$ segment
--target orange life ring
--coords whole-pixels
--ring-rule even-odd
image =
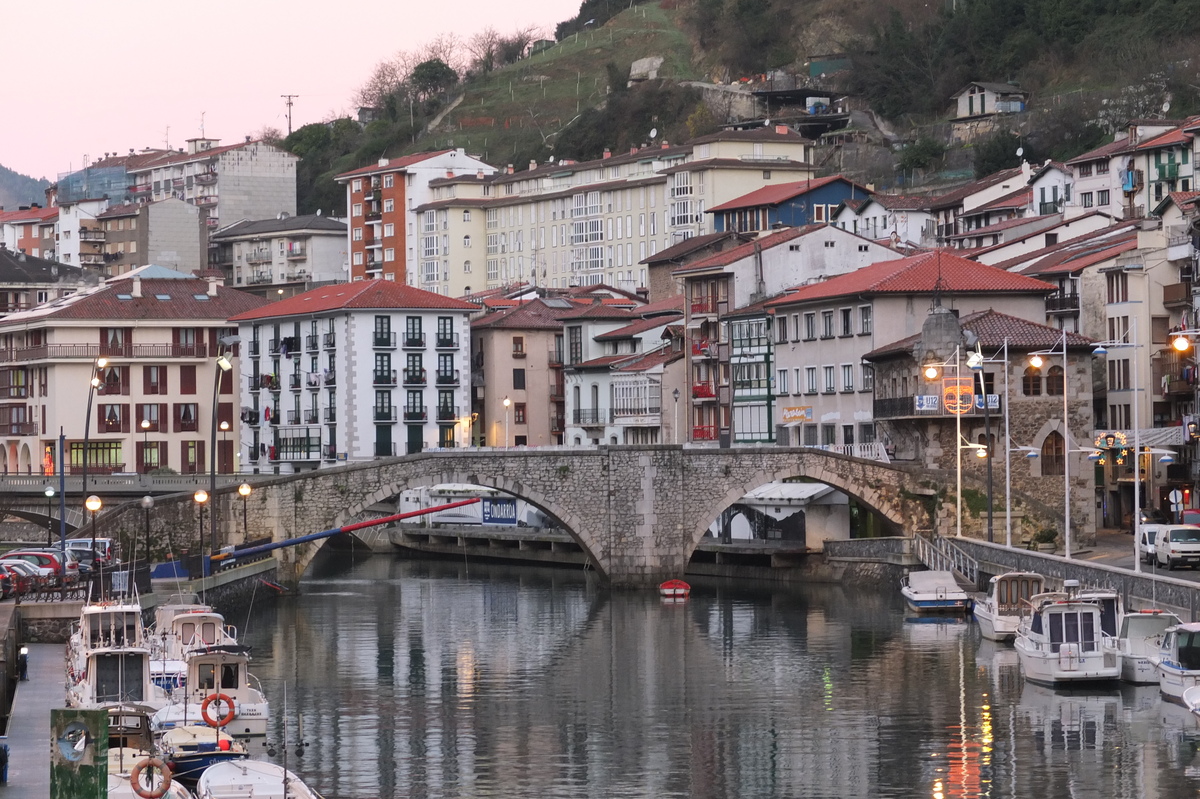
[[[166,794],[172,783],[172,771],[159,757],[150,757],[144,759],[135,765],[130,774],[130,784],[134,793],[143,799],[159,799]],[[158,770],[162,777],[161,781],[157,787],[143,787],[141,779],[144,771],[154,768]]]
[[[205,698],[201,706],[201,713],[206,723],[210,726],[219,728],[225,726],[235,718],[236,714],[236,709],[233,700],[227,695],[220,693],[213,693]],[[210,706],[217,702],[224,702],[228,707],[228,712],[222,717],[218,719],[212,717],[209,713]]]

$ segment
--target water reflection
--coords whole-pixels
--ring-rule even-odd
[[[580,573],[458,563],[408,562],[379,557],[337,576],[308,581],[304,594],[257,614],[248,627],[256,671],[273,700],[275,742],[289,737],[288,762],[331,799],[370,797],[820,797],[1165,796],[1196,792],[1200,778],[1189,774],[1199,733],[1189,713],[1166,711],[1145,688],[1082,697],[1024,685],[1012,649],[980,638],[973,623],[907,621],[898,594],[825,586],[773,587],[698,581],[687,604],[665,606],[653,592],[607,592]],[[295,743],[301,737],[310,744],[298,758]]]

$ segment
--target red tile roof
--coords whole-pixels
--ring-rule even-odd
[[[595,368],[611,366],[612,364],[632,357],[628,354],[623,354],[619,355],[611,355],[603,356],[586,361],[571,364],[570,368],[575,369]]]
[[[1021,274],[1042,275],[1076,274],[1087,267],[1116,257],[1121,254],[1138,248],[1136,232],[1131,232],[1125,236],[1118,239],[1092,243],[1090,246],[1066,249],[1043,258],[1027,268],[1020,270]]]
[[[1091,161],[1101,160],[1105,160],[1130,148],[1130,144],[1127,138],[1123,138],[1114,141],[1075,157],[1065,162],[1069,165],[1084,163]]]
[[[562,329],[562,316],[572,313],[576,310],[573,305],[566,307],[555,307],[540,298],[521,302],[513,307],[494,311],[474,320],[471,329],[549,330]]]
[[[1022,253],[991,265],[1010,271],[1022,265],[1051,254],[1069,251],[1073,252],[1085,247],[1108,246],[1105,242],[1111,242],[1132,232],[1137,233],[1134,229],[1141,223],[1137,220],[1125,220],[1115,222],[1108,227],[1084,233],[1050,246],[1031,252]],[[1057,225],[1050,228],[1044,228],[1031,235],[1038,235],[1062,227]],[[993,247],[983,248],[978,252],[986,252],[1006,245],[1000,244]],[[1020,241],[1020,238],[1014,238],[1013,242]],[[1077,217],[1074,221],[1086,217]]]
[[[992,210],[1017,208],[1026,207],[1031,204],[1033,196],[1032,188],[1022,188],[983,205],[964,212],[962,216],[970,216]]]
[[[827,177],[765,186],[721,204],[708,209],[710,213],[729,210],[779,204],[827,185],[839,182],[848,184],[865,195],[870,195],[871,191],[839,175]]]
[[[54,206],[42,208],[31,208],[24,210],[5,211],[0,213],[0,223],[39,223],[48,221],[53,218],[58,216],[59,208]]]
[[[961,186],[947,193],[930,198],[924,210],[944,208],[960,205],[965,198],[992,186],[1021,175],[1021,167],[1014,167],[999,171]]]
[[[744,240],[750,237],[733,231],[725,231],[717,233],[705,234],[691,237],[649,256],[640,263],[651,265],[680,261],[684,259],[689,255],[726,240],[740,238]]]
[[[738,246],[725,250],[689,264],[673,271],[673,275],[727,266],[751,255],[758,249],[765,250],[788,242],[799,237],[825,228],[826,224],[817,224],[783,229]]]
[[[377,172],[381,173],[395,171],[431,158],[451,152],[451,150],[446,149],[442,150],[426,152],[408,155],[388,160],[386,165],[375,164],[346,172],[335,176],[335,180],[339,181],[349,178],[372,174]]]
[[[1156,149],[1163,147],[1183,145],[1191,143],[1192,135],[1179,128],[1158,135],[1136,145],[1134,149],[1138,151],[1142,151]]]
[[[798,287],[793,291],[769,303],[768,308],[828,298],[870,294],[931,294],[938,290],[947,294],[997,292],[1002,293],[1050,292],[1056,288],[1048,283],[969,260],[945,250],[938,250],[897,260],[880,262],[821,282]]]
[[[656,349],[634,357],[627,361],[614,366],[612,371],[621,372],[643,372],[684,358],[683,352],[667,344]]]
[[[1010,349],[1021,350],[1034,350],[1050,348],[1062,342],[1062,330],[1016,317],[993,310],[974,312],[959,319],[962,328],[971,330],[978,337],[981,348],[989,350],[1004,347],[1006,342]],[[921,334],[916,334],[896,342],[884,345],[863,356],[866,361],[886,356],[910,353],[921,340]],[[1067,333],[1067,347],[1079,349],[1092,348],[1094,340],[1074,333]]]
[[[607,319],[614,320],[636,318],[637,314],[627,308],[607,303],[602,301],[588,304],[562,317],[565,320]]]
[[[676,294],[654,302],[636,308],[636,313],[641,316],[646,317],[658,314],[664,314],[674,312],[683,312],[685,305],[685,297],[681,294]]]
[[[661,315],[640,319],[630,324],[616,330],[594,336],[595,341],[604,341],[631,338],[639,334],[658,327],[664,327],[670,323],[679,321],[682,316],[682,310],[677,314]]]
[[[257,319],[303,315],[341,309],[393,309],[474,311],[479,310],[477,305],[457,299],[436,294],[389,280],[376,279],[319,287],[287,299],[272,303],[262,308],[232,317],[229,321],[249,321]]]

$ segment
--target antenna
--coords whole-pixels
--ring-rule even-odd
[[[200,115],[200,137],[205,138],[204,118],[206,113],[202,111]]]
[[[285,99],[287,109],[288,131],[289,137],[292,133],[292,112],[293,100],[299,97],[299,95],[289,94],[284,94],[280,96]]]
[[[169,137],[170,126],[168,124],[165,130],[164,137],[164,141],[165,149],[170,150]]]

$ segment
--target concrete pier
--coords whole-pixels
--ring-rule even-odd
[[[7,785],[0,785],[0,795],[33,799],[50,796],[50,757],[51,737],[50,708],[64,707],[65,689],[65,670],[62,644],[29,644],[28,679],[18,683],[6,734],[0,742],[8,745],[10,751]]]

